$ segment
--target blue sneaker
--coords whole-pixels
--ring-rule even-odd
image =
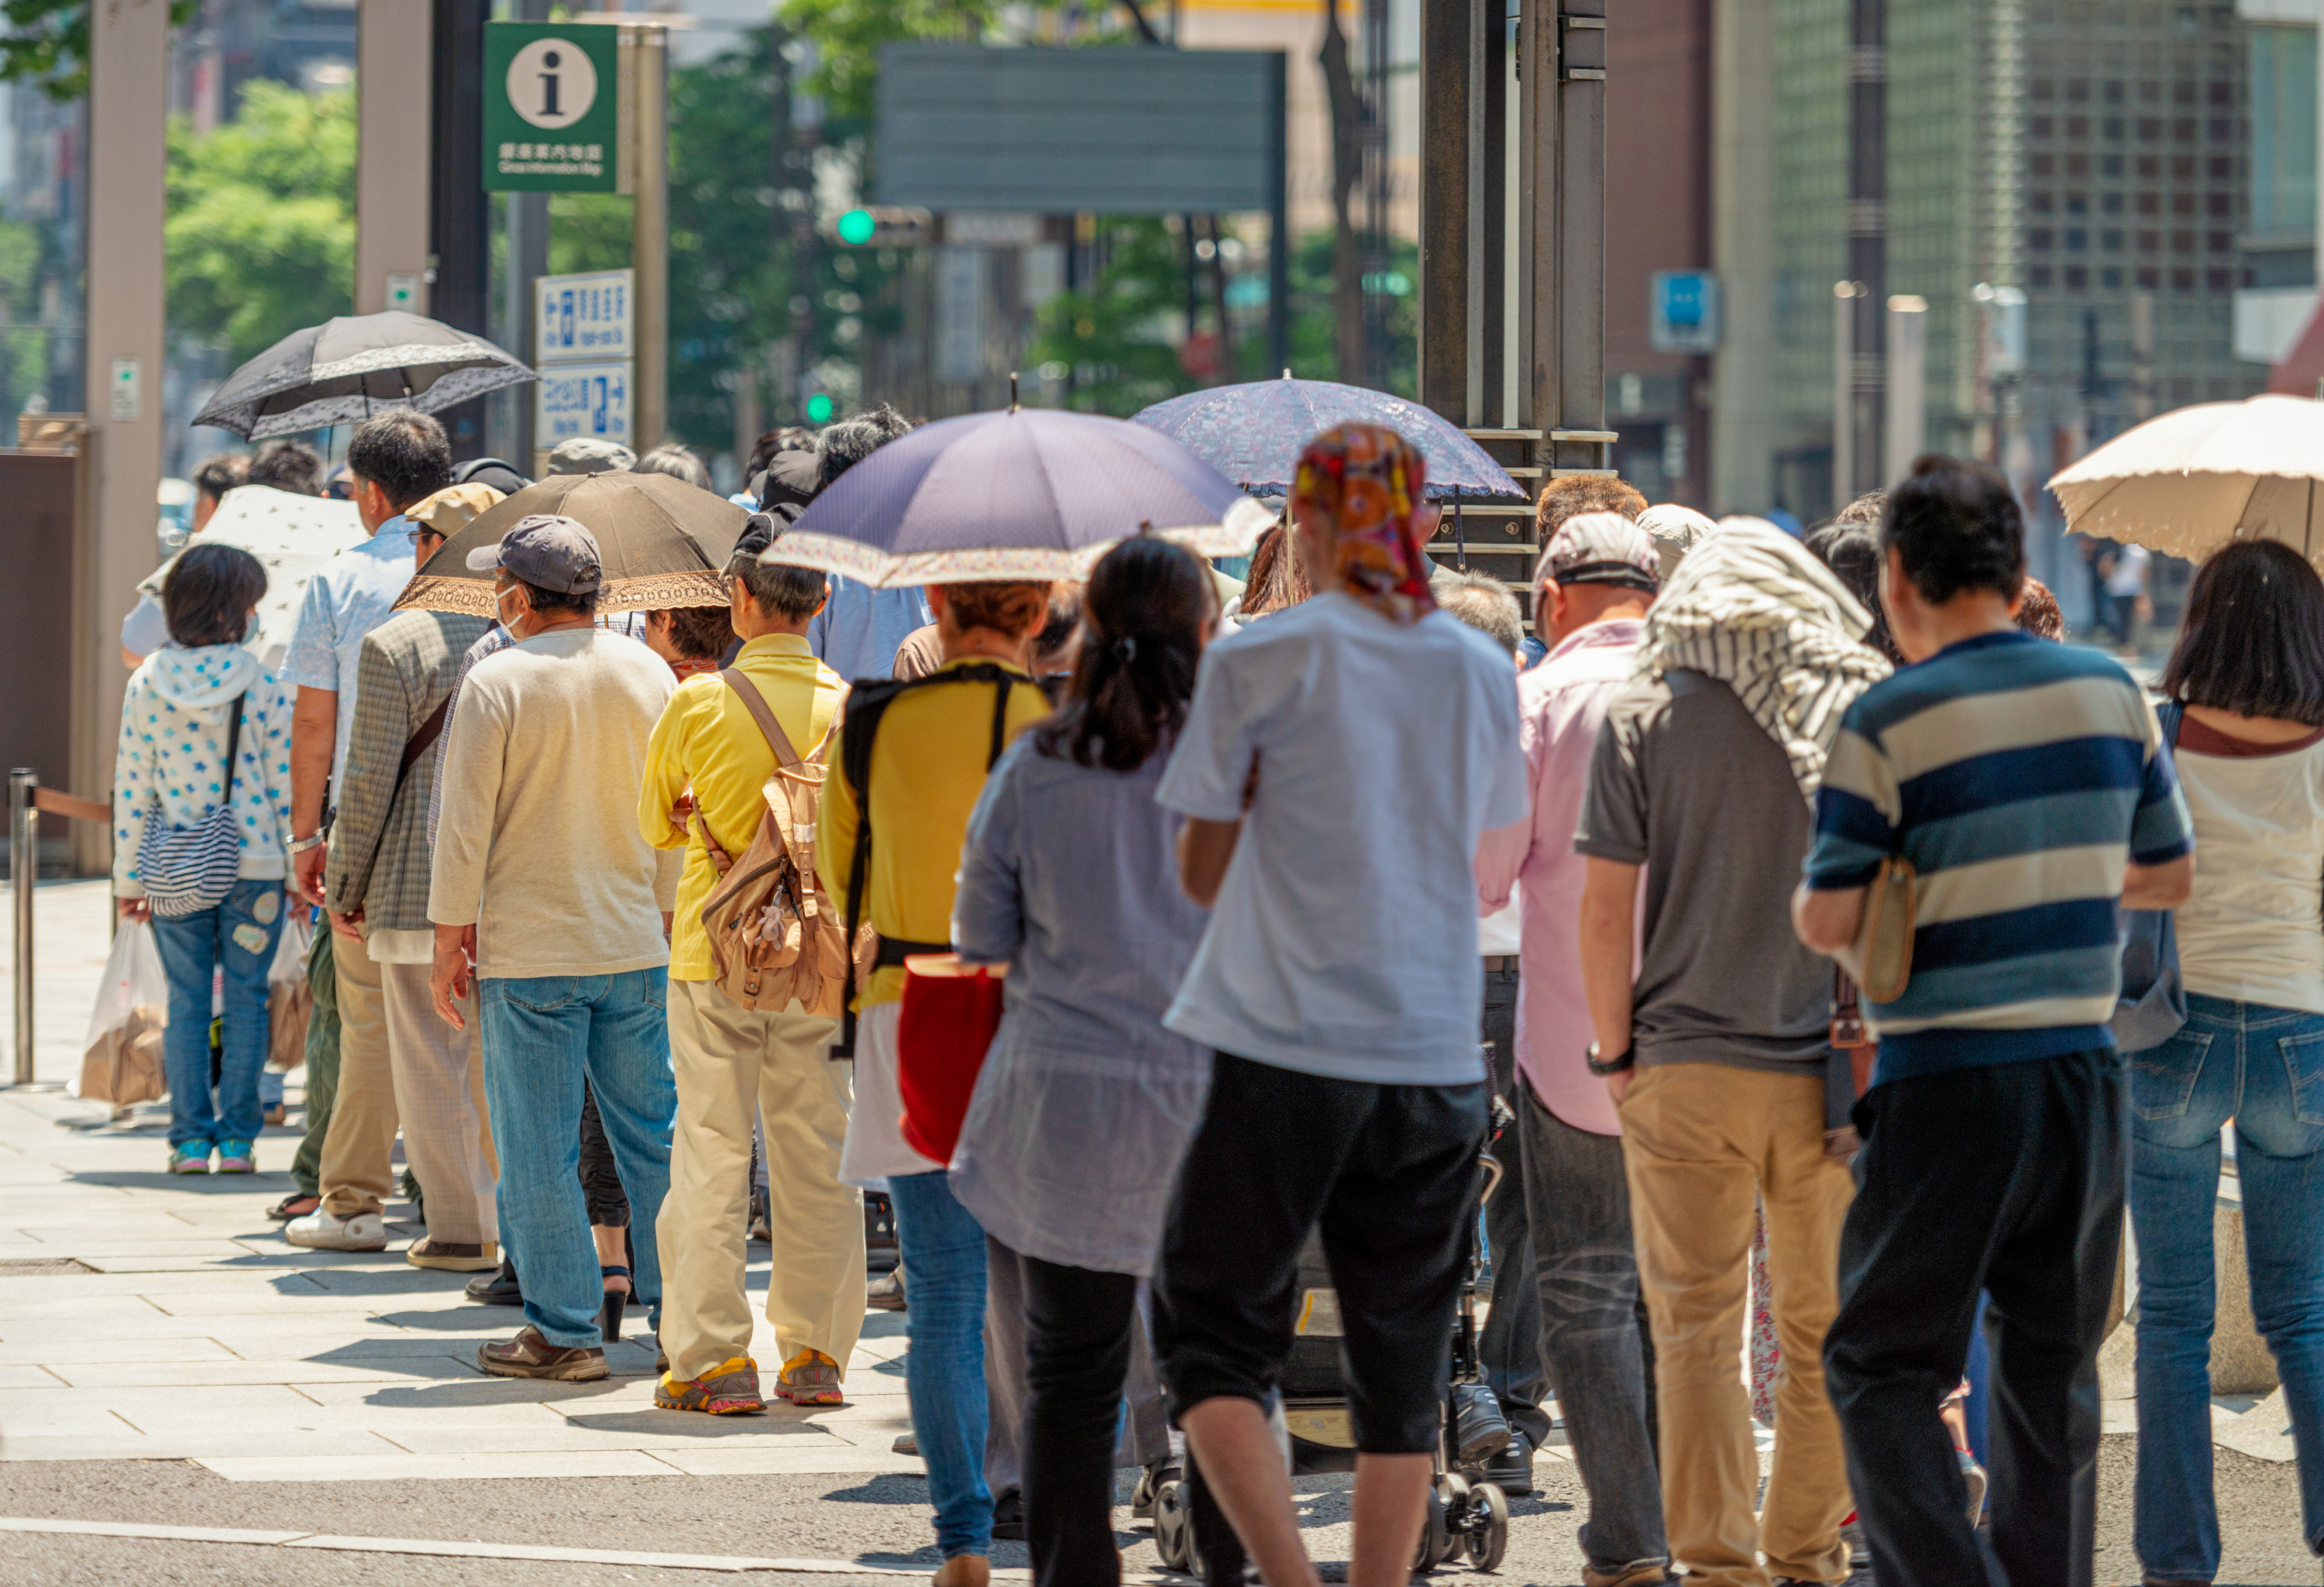
[[[250,1140],[230,1140],[218,1142],[217,1147],[217,1158],[215,1172],[220,1174],[247,1174],[254,1172],[254,1148]]]
[[[171,1175],[209,1174],[211,1148],[208,1142],[187,1142],[171,1147],[168,1170]]]

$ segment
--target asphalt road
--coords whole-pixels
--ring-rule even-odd
[[[934,1568],[924,1481],[915,1478],[753,1477],[303,1484],[230,1483],[185,1462],[78,1462],[14,1463],[0,1469],[0,1513],[190,1527],[325,1530],[348,1536],[449,1539],[711,1555],[777,1555]],[[717,1578],[692,1571],[281,1550],[242,1545],[0,1533],[0,1580],[12,1587],[64,1587],[229,1581],[254,1587],[357,1587],[420,1582],[458,1587],[587,1587],[621,1582],[703,1584]],[[2319,1582],[2319,1564],[2301,1545],[2296,1469],[2217,1451],[2225,1559],[2218,1587],[2277,1587]],[[1502,1582],[1563,1587],[1578,1581],[1579,1484],[1569,1463],[1539,1462],[1536,1496],[1516,1506],[1511,1548],[1499,1575]],[[2135,1585],[2139,1573],[2129,1543],[2132,1440],[2113,1435],[2103,1447],[2097,1582]],[[1347,1493],[1336,1488],[1300,1495],[1312,1553],[1320,1560],[1345,1559]],[[1120,1534],[1130,1569],[1156,1568],[1150,1536],[1142,1527]],[[760,1578],[803,1587],[883,1579],[788,1574]],[[1021,1544],[996,1545],[995,1565],[1025,1565]]]

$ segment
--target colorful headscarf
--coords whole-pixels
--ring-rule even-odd
[[[1329,577],[1315,569],[1317,587],[1339,587],[1398,623],[1412,623],[1434,607],[1420,515],[1425,467],[1422,454],[1397,432],[1383,426],[1351,422],[1328,430],[1310,442],[1300,456],[1291,495],[1296,522],[1313,527],[1332,552]]]

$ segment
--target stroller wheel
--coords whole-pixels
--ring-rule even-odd
[[[1175,1476],[1158,1484],[1154,1493],[1153,1509],[1156,1545],[1162,1564],[1167,1569],[1187,1574],[1194,1573],[1194,1530],[1185,1484]]]
[[[1415,1575],[1430,1574],[1449,1559],[1458,1545],[1448,1524],[1448,1508],[1444,1499],[1445,1482],[1442,1480],[1428,1491],[1425,1522],[1416,1550],[1414,1569]]]
[[[1508,1538],[1509,1515],[1508,1498],[1499,1486],[1488,1482],[1471,1487],[1459,1528],[1461,1548],[1467,1554],[1473,1569],[1481,1572],[1494,1572],[1505,1555]]]

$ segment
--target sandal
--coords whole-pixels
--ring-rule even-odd
[[[620,1342],[622,1320],[632,1288],[632,1269],[627,1266],[600,1265],[601,1279],[621,1278],[624,1285],[620,1290],[607,1288],[604,1293],[601,1325],[604,1344],[610,1345]]]
[[[269,1209],[266,1215],[272,1221],[285,1222],[304,1216],[316,1211],[322,1204],[319,1195],[295,1192]]]

